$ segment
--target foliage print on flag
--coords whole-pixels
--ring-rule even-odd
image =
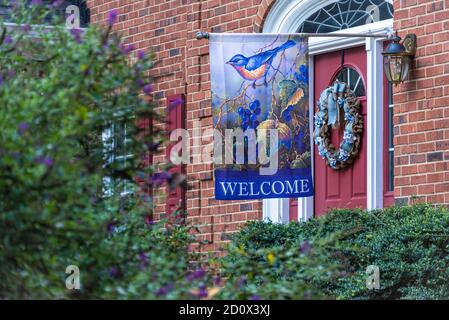
[[[254,34],[210,34],[210,57],[212,104],[214,129],[215,197],[219,200],[232,200],[305,197],[313,195],[311,164],[309,114],[308,59],[308,38],[291,35]],[[274,162],[277,168],[273,172]]]

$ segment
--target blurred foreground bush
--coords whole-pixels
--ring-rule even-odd
[[[201,271],[191,277],[189,270],[196,267],[190,263],[194,258],[187,248],[193,240],[186,227],[152,222],[152,200],[147,189],[167,183],[171,177],[167,172],[158,172],[145,161],[162,141],[160,132],[148,132],[148,119],[161,119],[155,112],[155,105],[150,102],[151,87],[147,72],[152,65],[151,56],[122,43],[120,37],[112,33],[112,27],[117,19],[117,11],[110,12],[106,27],[91,26],[86,29],[67,29],[52,11],[61,1],[46,2],[36,1],[7,1],[11,9],[9,17],[15,24],[0,22],[0,280],[0,299],[131,298],[196,298],[205,292],[199,292]],[[81,290],[68,290],[65,285],[66,267],[76,265],[81,273]]]

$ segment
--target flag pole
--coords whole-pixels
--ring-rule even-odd
[[[380,33],[367,33],[361,34],[339,33],[295,33],[292,35],[296,35],[302,37],[343,37],[366,38],[386,38],[386,39],[390,38],[390,34]],[[209,39],[209,32],[204,32],[198,31],[196,34],[196,39],[199,40],[205,39]],[[232,32],[227,34],[232,35]],[[288,34],[291,35],[293,34]]]

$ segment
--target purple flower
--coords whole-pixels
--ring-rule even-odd
[[[148,150],[153,152],[157,151],[162,144],[164,142],[160,141],[158,142],[147,142],[146,145],[148,149]]]
[[[160,288],[156,293],[157,296],[160,296],[165,295],[174,288],[174,285],[172,284],[167,284],[167,285]]]
[[[247,283],[246,277],[245,276],[241,276],[237,282],[237,285],[240,287],[245,286]]]
[[[4,44],[8,45],[12,43],[13,41],[13,39],[11,35],[7,35],[4,39]]]
[[[145,224],[150,225],[154,225],[154,220],[152,216],[151,215],[147,215],[144,219]]]
[[[0,73],[0,87],[3,83],[3,77]]]
[[[182,98],[177,98],[175,99],[170,102],[170,106],[176,106],[183,103],[183,102]]]
[[[187,281],[190,282],[194,280],[198,280],[203,278],[206,274],[206,271],[204,269],[200,268],[195,271],[190,273],[186,278]]]
[[[52,167],[54,163],[52,159],[48,157],[42,156],[38,156],[40,157],[36,157],[34,161],[36,163],[44,165],[48,167]]]
[[[255,301],[261,300],[261,297],[258,295],[254,295],[252,296],[248,299]]]
[[[193,271],[193,275],[195,279],[199,279],[203,278],[206,274],[206,271],[204,269],[201,268],[197,269],[194,273]]]
[[[21,27],[21,28],[24,33],[27,33],[31,31],[31,26],[28,24],[26,24]]]
[[[32,0],[31,3],[31,5],[35,6],[39,6],[43,4],[43,0]]]
[[[221,277],[220,276],[216,276],[213,281],[214,285],[219,286],[221,285],[222,281]]]
[[[64,3],[64,0],[57,0],[53,1],[53,2],[51,6],[55,8],[59,7],[60,6]]]
[[[45,160],[44,158],[42,163],[48,167],[51,167],[53,164],[53,160],[50,158],[46,157]]]
[[[117,20],[119,14],[118,11],[114,9],[109,12],[107,22],[109,26],[111,26],[115,24]]]
[[[19,135],[23,135],[29,128],[29,124],[26,122],[22,122],[18,125],[18,129],[17,131]]]
[[[113,233],[115,231],[116,227],[116,223],[114,222],[109,222],[107,225],[107,232],[109,233]]]
[[[122,275],[121,271],[119,267],[113,267],[108,270],[108,272],[109,276],[113,278],[117,278],[121,276]]]
[[[153,175],[150,179],[150,183],[154,185],[155,187],[159,187],[161,186],[167,181],[171,178],[171,174],[167,172],[156,172],[158,173],[154,173]]]
[[[143,50],[139,50],[137,54],[138,59],[143,60],[145,57],[145,51]]]
[[[10,78],[10,79],[14,77],[15,77],[16,73],[17,72],[13,69],[9,69],[8,72],[8,78]]]
[[[133,51],[135,50],[135,46],[133,44],[127,45],[123,45],[123,43],[121,46],[121,50],[124,55],[128,54]]]
[[[143,253],[139,253],[140,267],[141,269],[145,268],[148,264],[148,259],[147,254],[142,252]]]
[[[166,295],[168,293],[168,289],[167,291],[166,287],[161,287],[156,293],[157,297],[158,296]]]
[[[82,37],[81,39],[82,31],[81,29],[74,28],[70,30],[70,32],[74,39],[76,43],[80,44],[81,42],[82,44]]]
[[[148,257],[147,257],[146,253],[142,253],[144,252],[140,253],[139,254],[139,258],[141,262],[146,262],[148,261]]]
[[[197,297],[200,298],[207,298],[208,296],[208,291],[205,285],[203,284],[199,286],[199,289],[197,293]]]
[[[151,94],[153,90],[153,86],[150,84],[148,84],[144,86],[143,90],[146,95],[150,95]]]
[[[300,246],[300,252],[305,254],[309,254],[312,248],[310,243],[308,241],[304,241]]]
[[[180,98],[175,98],[174,100],[170,101],[169,106],[169,111],[170,111],[175,108],[183,104],[183,99],[179,97]]]

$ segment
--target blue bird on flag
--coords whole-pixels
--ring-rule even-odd
[[[250,57],[246,57],[241,54],[238,54],[231,58],[226,64],[228,64],[235,68],[242,78],[253,81],[253,87],[255,87],[256,81],[264,77],[264,84],[267,85],[266,77],[273,61],[277,54],[295,46],[296,42],[292,40],[289,40],[280,46],[270,50],[264,51]]]

